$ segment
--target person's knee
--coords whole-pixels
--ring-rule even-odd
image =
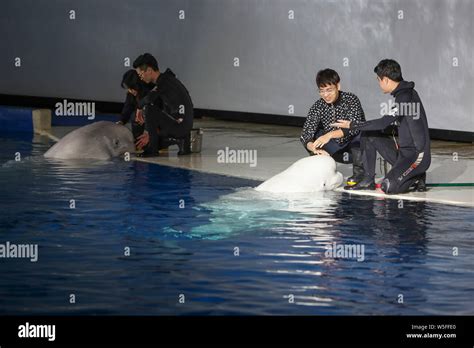
[[[396,185],[394,181],[387,177],[383,179],[381,183],[381,190],[386,194],[395,194],[399,193],[399,187]]]
[[[337,162],[340,163],[349,163],[348,159],[346,158],[345,153],[341,152],[336,152],[329,155]]]

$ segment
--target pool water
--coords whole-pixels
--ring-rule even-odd
[[[377,199],[332,192],[309,195],[274,196],[251,190],[259,182],[118,159],[110,162],[45,160],[42,155],[51,144],[46,138],[11,134],[0,137],[0,243],[37,244],[39,249],[38,262],[27,259],[0,258],[0,314],[203,315],[352,315],[371,314],[402,315],[437,314],[474,314],[474,216],[471,208],[418,202]],[[356,245],[364,247],[363,259],[328,256],[327,247],[336,245]],[[21,154],[21,161],[15,161],[15,153]]]

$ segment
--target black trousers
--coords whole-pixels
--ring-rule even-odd
[[[154,152],[158,151],[160,146],[160,139],[175,138],[184,138],[189,136],[192,126],[192,117],[191,119],[191,123],[187,122],[178,123],[161,111],[161,109],[153,105],[148,105],[145,110],[145,127],[149,134],[150,141],[147,147],[147,151]]]
[[[377,152],[392,165],[392,168],[387,174],[382,182],[382,189],[385,193],[394,194],[407,192],[410,187],[422,176],[425,174],[431,163],[431,157],[429,152],[417,152],[412,150],[398,149],[393,139],[380,133],[368,132],[363,132],[361,138],[361,145],[364,168],[367,176],[373,178],[375,177],[376,159]]]
[[[336,162],[343,163],[352,163],[352,158],[351,149],[355,147],[356,148],[360,148],[360,139],[361,135],[359,134],[356,136],[351,138],[349,141],[342,145],[337,142],[336,139],[332,139],[326,144],[321,148],[324,150],[329,153],[329,154]],[[314,140],[325,134],[324,130],[320,130],[315,133]],[[348,157],[346,160],[344,154],[347,151]],[[311,156],[312,154],[305,148]]]

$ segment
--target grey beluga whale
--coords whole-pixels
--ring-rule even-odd
[[[62,138],[45,153],[43,157],[58,159],[92,159],[107,160],[114,157],[120,156],[127,152],[134,152],[135,148],[132,134],[129,129],[122,125],[115,124],[114,122],[100,121],[79,128],[69,133]]]

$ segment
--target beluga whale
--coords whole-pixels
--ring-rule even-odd
[[[323,155],[315,155],[298,160],[284,171],[270,178],[255,188],[258,191],[277,193],[299,193],[332,190],[340,186],[343,181],[343,177],[341,173],[336,171],[336,163],[332,157]]]
[[[44,157],[58,159],[91,159],[106,160],[120,156],[127,152],[134,152],[135,148],[132,134],[130,130],[122,125],[107,121],[99,121],[79,128],[69,133],[61,139],[44,154]]]

